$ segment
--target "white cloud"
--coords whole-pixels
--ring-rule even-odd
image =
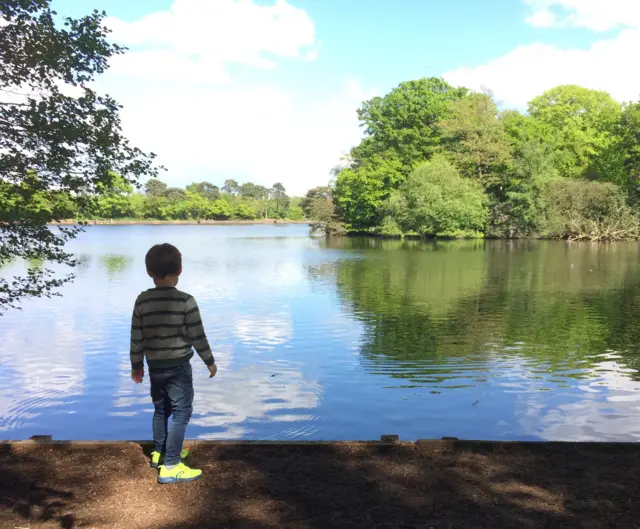
[[[158,161],[169,169],[163,178],[172,185],[183,185],[195,180],[208,180],[220,184],[228,178],[268,185],[281,181],[290,194],[302,194],[310,187],[327,183],[329,172],[343,154],[359,141],[361,134],[355,109],[368,96],[355,78],[329,84],[313,96],[284,89],[270,81],[258,81],[251,75],[265,68],[272,69],[282,60],[297,60],[301,70],[316,57],[314,24],[305,11],[280,0],[271,5],[259,5],[250,0],[176,0],[169,11],[153,13],[133,22],[109,19],[113,39],[130,47],[131,51],[113,59],[111,69],[99,80],[98,89],[115,97],[124,107],[122,113],[124,132],[135,145],[158,154]],[[229,64],[239,64],[248,69],[241,83],[230,74]],[[276,71],[269,78],[278,80]]]
[[[528,23],[536,27],[582,27],[598,32],[602,32],[617,28],[624,27],[640,28],[640,3],[633,0],[568,0],[525,0],[525,4],[530,8],[532,14],[526,19]]]
[[[226,62],[234,62],[263,67],[273,67],[276,65],[264,55],[270,54],[282,57],[301,58],[306,56],[306,49],[315,43],[315,32],[313,23],[305,11],[288,4],[286,0],[277,0],[274,5],[257,5],[251,0],[175,0],[169,11],[153,13],[133,22],[126,22],[112,18],[107,21],[115,39],[131,46],[148,46],[153,48],[168,49],[187,55],[193,54]]]
[[[637,100],[640,95],[640,69],[629,68],[628,57],[637,54],[640,49],[640,16],[640,5],[614,0],[606,4],[611,11],[606,11],[604,3],[575,0],[524,0],[534,9],[528,21],[538,26],[559,27],[570,25],[596,28],[595,20],[599,19],[605,27],[611,28],[625,21],[627,25],[635,28],[622,30],[613,37],[596,41],[588,49],[564,49],[557,46],[538,42],[520,46],[503,56],[481,65],[472,67],[463,67],[446,73],[442,76],[452,84],[466,86],[475,90],[487,87],[493,91],[497,100],[502,101],[505,107],[525,107],[527,102],[544,91],[560,84],[576,84],[594,89],[605,90],[621,101]],[[549,8],[560,5],[569,10],[562,15],[549,11]],[[623,9],[623,5],[627,6],[626,15]]]

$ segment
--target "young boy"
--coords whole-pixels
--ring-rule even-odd
[[[188,451],[182,449],[186,427],[191,416],[194,393],[190,360],[193,355],[192,346],[209,368],[210,378],[215,376],[217,369],[202,323],[197,303],[192,296],[175,288],[182,270],[181,255],[177,248],[169,244],[160,244],[152,247],[146,255],[145,262],[148,275],[153,279],[155,287],[140,294],[135,303],[132,320],[130,353],[132,369],[131,378],[138,384],[142,382],[144,374],[144,357],[146,356],[151,384],[151,395],[155,408],[153,419],[154,449],[151,462],[153,468],[159,468],[158,482],[171,483],[194,481],[202,476],[201,470],[189,468],[181,461],[188,456]],[[167,422],[170,414],[173,418],[170,429]],[[160,465],[163,454],[165,460]]]

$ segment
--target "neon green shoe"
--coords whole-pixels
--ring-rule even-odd
[[[154,451],[151,454],[151,468],[157,469],[163,462],[164,457],[160,452]],[[182,449],[180,456],[182,462],[187,459],[190,453],[188,449]]]
[[[158,479],[158,483],[165,484],[196,481],[202,477],[202,471],[198,469],[192,469],[188,467],[183,463],[180,463],[170,470],[168,470],[163,464],[160,468]]]

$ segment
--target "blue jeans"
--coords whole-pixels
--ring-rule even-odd
[[[180,454],[182,449],[186,428],[192,413],[194,392],[193,387],[191,363],[187,362],[181,365],[166,369],[150,370],[151,395],[155,408],[153,424],[154,450],[165,454],[164,465],[176,465],[180,463]],[[173,414],[171,425],[169,428],[169,418]]]

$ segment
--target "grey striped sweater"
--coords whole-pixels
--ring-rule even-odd
[[[193,355],[194,347],[206,365],[215,363],[203,326],[197,303],[192,296],[173,287],[157,287],[141,293],[136,300],[132,317],[130,354],[132,369],[143,369],[145,355],[149,369],[160,369],[176,366],[189,361]]]

